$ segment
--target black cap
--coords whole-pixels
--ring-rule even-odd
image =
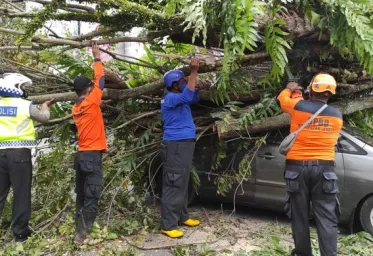
[[[74,81],[74,89],[77,94],[81,93],[84,90],[92,85],[92,81],[88,78],[85,76],[77,76]]]

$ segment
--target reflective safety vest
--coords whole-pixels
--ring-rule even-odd
[[[0,98],[0,149],[11,148],[32,148],[36,147],[36,143],[34,123],[30,116],[31,106],[31,102],[20,98]]]

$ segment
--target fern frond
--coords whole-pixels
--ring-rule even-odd
[[[331,35],[330,40],[331,44],[339,49],[342,56],[346,49],[351,49],[356,57],[369,74],[373,75],[373,24],[371,11],[373,7],[372,1],[366,1],[362,0],[354,1],[338,0],[331,3],[335,9],[333,13],[329,17],[328,15],[329,21],[328,27],[330,28]]]
[[[228,98],[228,94],[226,92],[228,89],[233,92],[237,91],[238,87],[234,86],[231,82],[232,73],[239,68],[239,66],[236,61],[244,55],[244,51],[247,49],[254,51],[257,46],[256,42],[261,38],[257,30],[258,25],[254,18],[258,15],[263,15],[263,8],[264,3],[260,1],[254,0],[240,1],[242,0],[233,0],[231,1],[226,1],[223,5],[223,11],[222,15],[223,19],[222,30],[222,36],[221,40],[224,46],[224,52],[223,67],[220,73],[220,78],[218,86],[218,90],[221,96],[220,99]]]
[[[189,30],[194,26],[194,30],[192,38],[192,42],[194,42],[196,37],[202,32],[203,40],[203,44],[206,45],[207,36],[208,18],[208,10],[210,10],[209,5],[211,1],[207,0],[199,0],[195,1],[191,0],[187,0],[184,8],[181,13],[185,16],[184,24],[187,24],[183,31]]]
[[[241,126],[246,127],[250,125],[255,121],[265,118],[269,117],[274,116],[282,112],[275,99],[269,94],[265,95],[264,95],[263,99],[258,103],[253,106],[244,116],[240,118],[239,123]]]
[[[270,85],[273,83],[278,84],[281,82],[284,71],[288,61],[286,50],[290,50],[291,48],[289,44],[283,37],[289,34],[283,30],[279,27],[285,25],[285,21],[280,18],[274,17],[265,24],[265,28],[264,32],[265,34],[265,38],[266,52],[270,55],[272,62],[271,69],[269,75],[262,80],[262,84]]]

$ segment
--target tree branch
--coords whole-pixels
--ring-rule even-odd
[[[66,45],[78,48],[90,46],[92,44],[92,40],[88,40],[81,42],[76,41],[79,37],[74,38],[74,40],[70,39],[50,38],[42,38],[35,36],[30,40],[36,43],[46,44],[53,45]],[[114,37],[112,38],[96,40],[94,41],[99,45],[110,44],[114,44],[122,42],[138,42],[143,43],[151,41],[155,38],[152,37]],[[17,35],[24,35],[24,31],[15,30],[4,28],[0,28],[0,32],[12,34]],[[99,33],[94,34],[93,32],[89,34],[81,36],[81,38],[93,36],[104,32],[102,31]]]
[[[131,89],[124,90],[112,89],[104,89],[103,99],[121,100],[129,98],[138,97],[145,94],[150,94],[157,91],[163,89],[163,78],[154,82],[149,83],[145,85]],[[30,96],[28,99],[35,103],[42,103],[53,98],[55,99],[55,102],[68,101],[73,101],[77,99],[77,95],[73,92],[65,92],[67,93],[51,94],[34,96]]]
[[[66,39],[56,39],[44,38],[34,37],[32,40],[33,42],[52,45],[68,45],[77,48],[85,47],[93,45],[91,40],[80,42]],[[117,37],[119,38],[114,38],[95,40],[98,46],[99,45],[110,44],[114,44],[122,42],[142,42],[142,43],[151,41],[154,38],[142,37]]]
[[[25,34],[21,31],[11,30],[13,29],[1,28],[0,26],[0,32],[5,33],[17,35],[22,35]]]
[[[83,35],[74,36],[68,39],[76,41],[81,41],[85,39],[89,39],[98,36],[115,31],[113,28],[109,27],[107,28],[100,29],[97,31],[93,31]]]
[[[36,51],[40,49],[39,47],[35,46],[2,46],[1,48],[0,46],[0,51],[16,51],[20,50],[29,51]]]
[[[155,66],[150,63],[143,61],[142,62],[144,63],[138,62],[134,62],[129,60],[122,57],[121,58],[121,54],[117,54],[113,52],[100,48],[101,51],[108,54],[113,58],[117,60],[118,60],[131,64],[148,68],[157,69],[158,71],[159,67],[157,66]]]
[[[8,4],[18,11],[23,12],[23,10],[16,5],[11,2],[7,0],[4,0],[2,1]]]
[[[120,1],[119,4],[114,1],[109,2],[98,0],[93,2],[100,4],[103,9],[115,8],[116,12],[109,15],[101,13],[78,13],[74,12],[58,13],[49,18],[53,20],[79,21],[99,23],[105,26],[113,27],[116,31],[127,31],[134,27],[142,27],[159,32],[162,31],[161,35],[168,35],[176,42],[191,43],[192,28],[185,32],[183,23],[185,19],[182,15],[177,15],[170,17],[165,16],[157,10],[152,9],[140,4],[127,1]],[[304,36],[313,33],[314,29],[308,24],[306,20],[294,12],[291,16],[281,14],[285,19],[287,23],[284,27],[295,37]],[[217,31],[209,34],[207,45],[215,48],[218,44],[220,27],[215,28],[209,28],[209,31]],[[33,18],[36,13],[10,13],[4,10],[1,15],[11,17]],[[265,16],[255,18],[259,24],[259,29],[261,30],[269,17]],[[194,44],[201,45],[202,39],[199,36]],[[41,2],[46,0],[37,0]]]
[[[67,8],[71,8],[74,9],[83,10],[93,14],[95,11],[95,9],[91,7],[82,5],[72,4],[65,4],[66,9]],[[26,0],[26,1],[31,2],[40,3],[38,4],[46,5],[51,3],[51,1],[41,0]]]
[[[153,111],[138,115],[139,116],[135,117],[132,119],[112,129],[113,130],[118,130],[137,120],[142,119],[142,118],[158,114],[160,113],[160,110],[155,110],[157,111]]]
[[[337,87],[337,92],[341,95],[351,95],[355,93],[364,91],[368,90],[373,89],[373,82],[366,84],[338,84]]]
[[[216,130],[220,138],[225,139],[244,136],[242,134],[253,133],[264,132],[286,127],[290,124],[290,116],[287,114],[282,114],[277,116],[267,118],[257,121],[245,128],[239,125],[237,120],[229,125],[223,121],[216,121],[214,129]],[[358,99],[350,100],[346,100],[340,101],[330,104],[332,106],[337,108],[344,115],[349,115],[355,112],[371,108],[373,108],[373,96]]]
[[[23,10],[16,5],[15,5],[11,2],[10,2],[7,0],[2,0],[5,2],[10,5],[19,12],[23,12]],[[44,26],[46,25],[42,26],[52,33],[57,37],[59,36],[52,30],[46,26]]]

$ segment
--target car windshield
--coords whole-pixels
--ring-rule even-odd
[[[373,137],[370,136],[366,133],[360,128],[356,127],[352,127],[352,126],[344,124],[344,130],[350,134],[351,135],[367,144],[371,146],[373,146]]]

